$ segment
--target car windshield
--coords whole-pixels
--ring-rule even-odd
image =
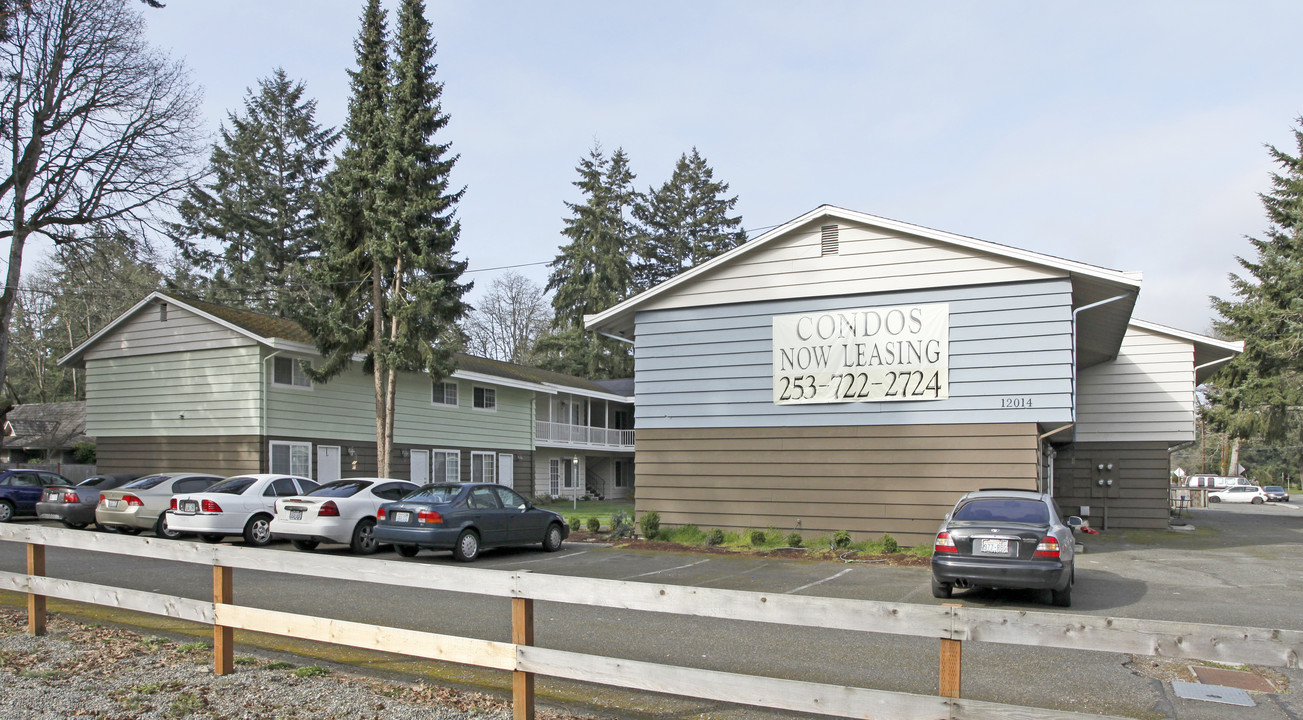
[[[1010,522],[1034,524],[1047,524],[1049,520],[1048,508],[1041,502],[1034,500],[1011,498],[983,498],[969,501],[957,509],[953,516],[954,520],[961,521],[984,522],[992,521],[999,522]]]
[[[426,485],[404,496],[401,501],[408,502],[421,502],[441,504],[449,503],[461,493],[463,488],[459,485]]]
[[[135,489],[142,490],[152,488],[167,480],[171,476],[165,475],[150,475],[131,482],[122,487],[124,490],[129,489]]]
[[[209,487],[203,492],[238,495],[241,494],[256,482],[255,478],[244,476],[238,476],[224,480]]]
[[[344,480],[325,484],[306,494],[309,496],[339,498],[350,497],[375,483],[367,480]]]

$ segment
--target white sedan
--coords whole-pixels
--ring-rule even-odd
[[[270,527],[273,538],[291,540],[295,548],[304,551],[314,550],[320,542],[335,542],[349,544],[354,553],[369,554],[376,552],[378,543],[374,536],[377,509],[384,503],[394,502],[420,487],[415,483],[384,478],[350,478],[325,484],[304,495],[277,499]]]
[[[1261,504],[1267,502],[1268,498],[1262,488],[1257,486],[1238,485],[1208,493],[1208,502],[1213,503],[1223,502],[1234,503],[1244,503]]]
[[[219,542],[229,535],[242,535],[249,545],[264,546],[273,539],[269,528],[277,498],[302,494],[316,488],[318,484],[307,478],[278,474],[251,474],[230,477],[198,493],[173,495],[167,524],[169,529],[179,532],[197,534],[206,542]]]

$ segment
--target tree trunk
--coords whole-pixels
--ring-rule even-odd
[[[1227,475],[1235,476],[1239,474],[1239,456],[1241,439],[1237,437],[1232,440],[1230,458],[1227,470]]]
[[[376,433],[377,477],[390,477],[390,456],[391,442],[387,432],[387,420],[390,409],[387,402],[385,375],[387,364],[381,351],[384,337],[384,312],[382,280],[380,267],[378,263],[372,266],[372,331],[373,374],[376,408]]]

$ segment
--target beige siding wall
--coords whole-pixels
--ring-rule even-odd
[[[1066,276],[1063,272],[1020,264],[1014,260],[877,228],[842,223],[839,228],[839,253],[822,256],[820,222],[814,222],[711,272],[640,308],[649,310],[810,297],[1025,281]]]
[[[97,464],[100,472],[180,472],[185,471],[208,472],[225,476],[261,472],[260,439],[255,435],[240,436],[229,435],[209,437],[201,441],[193,437],[100,437],[97,441]]]
[[[1080,514],[1081,506],[1090,506],[1089,522],[1092,527],[1115,529],[1165,529],[1168,525],[1169,510],[1170,461],[1166,442],[1132,443],[1087,443],[1077,442],[1058,452],[1055,461],[1055,497],[1064,516]],[[1103,478],[1114,480],[1112,485],[1098,485],[1101,474],[1097,467],[1112,464],[1114,469],[1103,473]]]
[[[255,345],[251,339],[173,304],[168,304],[166,320],[162,320],[156,301],[117,328],[100,339],[85,355],[88,365],[92,360],[130,356]]]
[[[845,529],[861,540],[889,533],[905,546],[929,542],[942,518],[962,493],[983,487],[1037,488],[1037,427],[1031,423],[1010,424],[682,429],[640,429],[637,439],[637,514],[657,510],[664,525],[696,524],[701,527],[734,530],[777,528],[786,532],[797,528],[807,539]]]
[[[1081,373],[1078,381],[1077,442],[1125,442],[1162,441],[1174,444],[1194,440],[1195,405],[1194,348],[1192,343],[1132,326],[1128,329],[1117,360],[1089,368]]]

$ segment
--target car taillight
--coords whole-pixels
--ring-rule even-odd
[[[170,510],[178,510],[178,502],[175,497],[170,500]]]
[[[377,511],[377,520],[384,520],[386,517],[386,512],[384,508],[379,508]]]
[[[1038,545],[1033,557],[1043,557],[1058,558],[1060,555],[1059,545],[1056,539],[1052,537],[1045,537]]]
[[[318,511],[318,517],[339,517],[340,514],[337,505],[332,501],[328,501],[321,505]]]
[[[80,502],[79,495],[74,491],[70,490],[63,493],[62,502],[69,503],[76,503]]]
[[[104,503],[106,498],[105,499],[105,495],[101,493],[99,496],[98,501],[100,503]]]
[[[143,501],[139,498],[131,494],[128,494],[123,497],[123,499],[128,506],[137,507],[143,507]]]
[[[958,552],[953,540],[950,536],[948,532],[942,531],[937,536],[934,545],[934,553],[949,552]]]
[[[205,498],[201,503],[201,511],[211,513],[222,513],[223,511],[221,507],[214,501]]]
[[[443,519],[440,513],[430,510],[420,510],[417,514],[418,523],[443,524]]]

